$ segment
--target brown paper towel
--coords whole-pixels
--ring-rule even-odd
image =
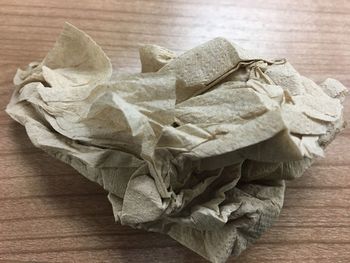
[[[42,62],[29,64],[27,70],[19,70],[14,78],[15,90],[7,109],[9,115],[24,126],[33,144],[55,157],[69,164],[90,180],[97,182],[109,192],[108,197],[112,205],[116,221],[136,228],[165,233],[212,262],[224,262],[232,254],[237,256],[267,228],[272,224],[279,214],[283,203],[285,180],[298,178],[317,156],[323,156],[323,149],[344,126],[341,103],[347,90],[336,80],[328,79],[319,86],[309,79],[302,76],[285,60],[272,60],[255,55],[222,38],[216,38],[177,57],[174,52],[155,45],[147,45],[140,48],[140,55],[143,73],[121,75],[113,78],[111,63],[100,47],[88,35],[67,23],[55,45]]]

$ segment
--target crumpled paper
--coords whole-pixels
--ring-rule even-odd
[[[90,37],[70,24],[66,24],[65,28],[54,46],[41,63],[33,62],[24,70],[19,70],[14,78],[15,90],[6,110],[9,115],[24,126],[29,137],[34,145],[73,167],[87,178],[101,185],[109,192],[108,198],[112,205],[115,218],[121,224],[167,234],[185,246],[212,262],[225,262],[231,254],[237,256],[269,227],[278,216],[282,207],[285,187],[284,181],[300,177],[317,156],[323,156],[323,150],[343,127],[342,104],[347,89],[335,79],[328,79],[319,85],[301,75],[285,60],[272,60],[253,54],[222,38],[216,38],[178,56],[174,52],[155,45],[145,45],[140,48],[142,73],[122,74],[112,77],[112,67],[109,59],[102,50]]]

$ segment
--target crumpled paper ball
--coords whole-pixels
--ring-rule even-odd
[[[319,85],[301,75],[285,60],[272,60],[253,54],[222,38],[216,38],[178,56],[170,50],[154,45],[145,45],[140,48],[142,73],[113,75],[110,61],[100,47],[87,34],[67,23],[53,48],[41,63],[32,62],[26,70],[19,70],[14,78],[15,90],[6,111],[9,115],[24,126],[32,143],[58,159],[72,166],[83,175],[106,189],[117,222],[137,228],[164,233],[212,262],[225,262],[231,254],[237,256],[266,230],[278,216],[282,207],[285,187],[284,181],[300,177],[317,156],[322,156],[324,148],[344,126],[342,115],[342,102],[347,89],[335,79],[328,79]]]

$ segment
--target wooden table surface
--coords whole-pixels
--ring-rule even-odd
[[[287,57],[297,70],[316,81],[321,81],[327,77],[334,77],[350,87],[350,1],[342,0],[327,1],[263,0],[254,1],[204,0],[101,1],[91,0],[86,1],[0,0],[0,227],[0,262],[143,262],[206,262],[198,256],[166,236],[132,229],[114,224],[111,207],[104,191],[68,166],[48,156],[30,143],[23,128],[8,117],[3,110],[8,102],[13,88],[12,79],[17,67],[23,67],[31,61],[42,59],[53,44],[61,30],[64,22],[68,21],[86,31],[101,45],[113,62],[114,69],[120,72],[139,72],[138,43],[155,43],[182,52],[216,36],[224,36],[247,48],[259,49],[261,53],[278,57]],[[311,262],[350,262],[350,131],[346,128],[326,151],[326,158],[318,161],[299,179],[288,184],[284,207],[279,220],[257,243],[244,252],[238,260],[232,258],[229,262]],[[346,120],[350,119],[350,97],[345,104]]]

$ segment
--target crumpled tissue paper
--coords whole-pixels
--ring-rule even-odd
[[[212,262],[225,262],[231,254],[237,256],[266,230],[278,216],[282,207],[285,187],[284,181],[300,177],[317,156],[323,156],[323,150],[343,127],[342,104],[347,89],[337,80],[328,79],[319,85],[301,75],[285,60],[271,60],[247,51],[223,38],[216,38],[190,50],[179,56],[171,51],[157,45],[145,45],[140,48],[142,73],[112,75],[112,67],[109,59],[102,50],[90,37],[70,24],[67,24],[53,48],[41,62],[33,62],[24,70],[19,70],[14,78],[15,90],[6,110],[9,115],[24,126],[32,143],[54,157],[70,165],[87,178],[99,184],[107,190],[116,221],[124,225],[167,234],[185,246]]]

